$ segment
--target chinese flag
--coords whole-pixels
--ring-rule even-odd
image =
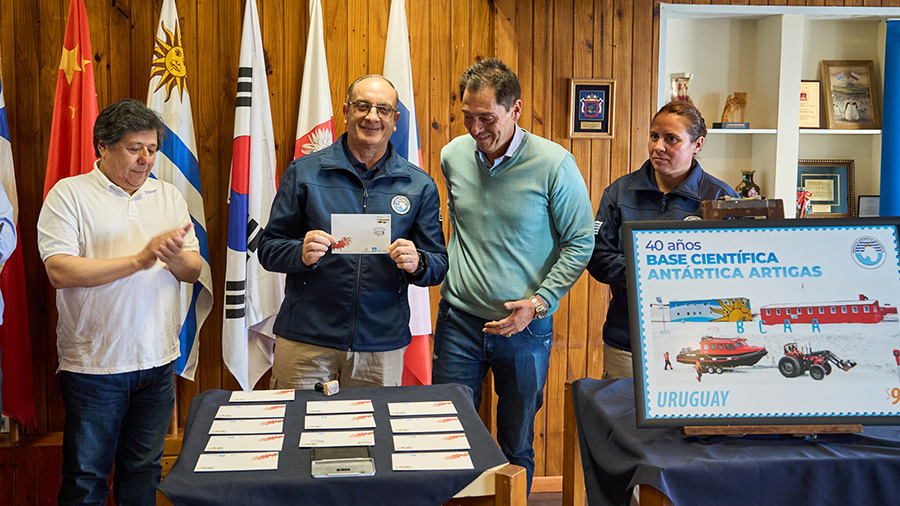
[[[92,171],[95,157],[93,145],[93,127],[98,111],[88,22],[83,0],[71,0],[59,68],[44,189],[44,198],[59,179]]]

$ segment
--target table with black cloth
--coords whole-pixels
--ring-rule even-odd
[[[327,398],[315,391],[297,390],[294,401],[287,402],[283,426],[284,444],[279,456],[278,469],[272,471],[194,472],[194,468],[208,441],[208,433],[219,407],[229,403],[230,391],[212,390],[196,395],[192,401],[185,428],[182,449],[173,467],[162,481],[160,490],[175,506],[212,505],[220,506],[249,504],[323,506],[359,504],[368,506],[405,504],[428,505],[442,505],[487,470],[508,462],[479,418],[473,406],[471,389],[461,385],[449,384],[431,386],[346,388]],[[370,477],[311,478],[310,469],[310,448],[298,448],[308,401],[370,399],[373,403],[376,424],[374,454],[376,474]],[[391,455],[394,451],[388,402],[445,401],[453,402],[471,447],[469,452],[474,465],[473,470],[392,472]]]
[[[680,428],[636,428],[634,388],[632,379],[608,380],[583,379],[573,383],[572,390],[587,496],[590,505],[628,505],[634,485],[647,484],[660,490],[677,506],[790,505],[881,505],[900,504],[900,426],[865,426],[861,434],[824,434],[810,439],[788,436],[684,436]]]

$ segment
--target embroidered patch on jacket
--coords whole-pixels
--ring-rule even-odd
[[[689,215],[684,218],[683,221],[702,221],[702,218],[698,216],[693,215]]]
[[[409,198],[404,195],[396,195],[391,201],[391,209],[398,214],[403,215],[408,213],[411,206]]]
[[[595,221],[594,224],[593,229],[594,235],[597,235],[603,223],[602,221]]]

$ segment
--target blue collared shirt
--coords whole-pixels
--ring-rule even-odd
[[[525,131],[516,124],[514,134],[508,148],[504,154],[494,160],[493,165],[489,162],[486,154],[476,148],[476,152],[484,166],[490,170],[494,169],[507,159],[511,157],[520,146],[524,137]]]

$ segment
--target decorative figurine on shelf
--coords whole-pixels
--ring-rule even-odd
[[[802,218],[806,217],[811,213],[812,207],[810,197],[813,195],[803,187],[797,187],[797,217]]]
[[[742,198],[755,198],[760,197],[760,187],[753,181],[754,170],[742,170],[742,181],[735,187],[735,191],[739,193]]]
[[[675,73],[670,74],[671,84],[670,101],[678,100],[689,104],[694,105],[688,93],[688,88],[689,82],[692,77],[692,73]]]
[[[747,104],[747,92],[738,92],[736,91],[727,97],[721,120],[724,123],[744,122],[744,111]],[[740,119],[738,122],[737,115],[738,111],[740,114]]]
[[[713,123],[713,128],[722,129],[745,129],[749,128],[749,123],[744,122],[744,113],[747,103],[747,93],[735,91],[727,97],[721,118],[721,122]]]

